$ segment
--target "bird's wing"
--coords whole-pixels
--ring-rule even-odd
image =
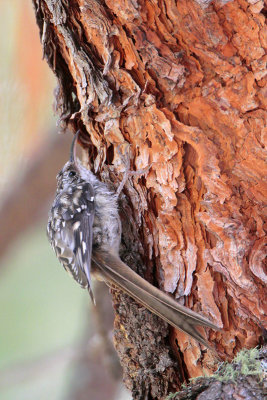
[[[83,288],[87,288],[93,300],[93,297],[91,287],[91,278],[90,274],[91,268],[91,262],[93,235],[92,229],[94,218],[94,195],[92,186],[88,183],[85,183],[80,191],[74,199],[75,204],[64,212],[63,210],[61,219],[52,218],[58,224],[53,226],[54,232],[54,243],[50,240],[58,258],[64,267]]]

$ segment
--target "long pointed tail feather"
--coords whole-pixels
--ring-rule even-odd
[[[174,327],[183,331],[205,346],[211,348],[196,328],[197,325],[209,327],[218,331],[219,328],[204,317],[181,305],[172,298],[142,278],[120,260],[118,256],[109,253],[93,251],[92,261],[100,271],[104,279],[118,287],[128,294],[152,312],[160,317]]]

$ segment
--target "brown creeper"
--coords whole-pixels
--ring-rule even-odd
[[[128,294],[138,302],[173,326],[185,332],[207,347],[209,347],[202,335],[196,329],[196,325],[218,329],[218,327],[202,316],[179,304],[174,299],[147,282],[120,260],[119,249],[121,238],[121,225],[117,202],[118,196],[103,183],[89,170],[83,167],[75,155],[75,148],[79,130],[73,140],[70,153],[70,159],[64,166],[57,176],[57,187],[56,196],[50,212],[47,228],[47,233],[51,244],[54,249],[59,260],[67,271],[83,288],[87,288],[92,298],[91,281],[91,275],[104,280],[107,284],[116,286]]]

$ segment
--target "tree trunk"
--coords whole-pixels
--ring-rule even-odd
[[[127,0],[33,0],[45,58],[57,76],[56,109],[59,114],[62,128],[68,126],[82,131],[81,140],[92,168],[102,179],[118,185],[129,156],[132,171],[152,166],[143,177],[129,178],[125,186],[122,201],[123,243],[122,258],[148,280],[174,295],[179,302],[206,316],[223,329],[219,332],[207,331],[207,339],[213,343],[222,358],[231,358],[240,348],[257,346],[264,323],[264,284],[267,280],[263,265],[265,244],[264,202],[267,192],[264,145],[264,130],[266,115],[265,57],[266,43],[266,28],[264,24],[263,1],[245,0],[228,1],[156,0],[139,1]],[[172,329],[124,295],[116,291],[113,296],[116,313],[115,322],[115,344],[123,366],[125,383],[136,399],[159,399],[178,388],[185,379],[214,372],[218,360],[215,353],[208,351],[183,333]]]

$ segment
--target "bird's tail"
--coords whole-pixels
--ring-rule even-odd
[[[196,328],[196,326],[203,326],[218,330],[219,328],[204,317],[188,308],[181,305],[168,295],[152,285],[137,274],[116,256],[107,252],[101,252],[94,251],[92,257],[93,264],[97,269],[101,271],[101,275],[107,283],[111,283],[121,289],[152,312],[160,317],[174,327],[183,331],[208,348],[211,348],[206,341]]]

